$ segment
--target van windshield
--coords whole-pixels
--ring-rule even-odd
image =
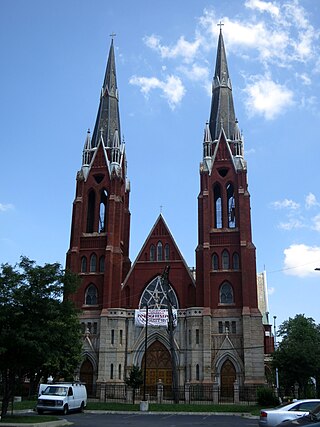
[[[62,396],[66,396],[68,388],[67,387],[55,386],[49,386],[44,390],[43,394],[47,395]]]

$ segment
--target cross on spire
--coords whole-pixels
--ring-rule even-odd
[[[220,27],[220,33],[222,30],[222,26],[225,24],[221,22],[221,19],[220,22],[216,25]]]
[[[113,40],[116,35],[116,33],[112,32],[110,35],[110,36],[112,39]]]

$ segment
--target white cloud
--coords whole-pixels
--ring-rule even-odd
[[[147,36],[144,39],[145,44],[150,48],[157,51],[162,58],[170,58],[172,59],[180,57],[186,62],[192,62],[199,48],[201,41],[199,38],[196,38],[194,42],[188,42],[182,35],[178,40],[175,45],[170,46],[162,45],[160,42],[160,37],[155,35]]]
[[[284,250],[284,270],[285,274],[301,277],[304,277],[316,274],[320,274],[319,272],[315,272],[315,268],[320,266],[320,247],[314,246],[308,246],[304,244],[292,244],[290,247]]]
[[[11,204],[6,204],[0,203],[0,212],[5,212],[13,209],[15,207]]]
[[[313,225],[312,228],[313,229],[319,232],[320,232],[320,214],[318,214],[318,215],[312,218]]]
[[[268,287],[268,291],[267,289],[268,293],[268,295],[273,295],[275,292],[275,288],[273,287]]]
[[[205,67],[194,63],[191,67],[189,67],[183,66],[179,67],[179,71],[181,72],[187,77],[191,80],[194,81],[206,82],[208,79],[209,75],[209,71],[208,67]],[[211,81],[210,84],[211,86]]]
[[[247,0],[245,3],[245,7],[252,9],[256,9],[260,11],[261,12],[268,12],[272,15],[278,17],[280,13],[279,7],[277,6],[273,3],[260,0]]]
[[[296,74],[296,76],[302,83],[302,84],[307,86],[311,85],[312,82],[310,78],[307,74],[301,73],[303,74]]]
[[[155,77],[145,77],[131,76],[129,83],[140,87],[141,92],[147,97],[150,91],[154,89],[160,89],[162,92],[162,96],[167,100],[169,105],[172,110],[180,103],[182,99],[185,94],[185,89],[180,78],[176,76],[170,75],[163,81]]]
[[[287,199],[286,197],[286,199],[279,201],[272,202],[271,205],[276,209],[289,209],[294,210],[299,209],[300,205],[296,202],[290,199]]]
[[[318,201],[317,203],[316,196],[312,193],[311,192],[306,196],[305,201],[305,207],[308,209],[315,206],[320,206],[320,204]]]
[[[293,92],[284,86],[271,80],[269,76],[252,76],[246,87],[245,92],[248,96],[246,103],[246,107],[247,111],[250,116],[257,115],[262,115],[265,119],[270,120],[274,119],[277,116],[282,113],[294,103],[293,98]]]
[[[281,229],[288,231],[292,231],[291,230],[305,227],[304,223],[301,220],[293,218],[291,218],[286,222],[281,222],[278,227]]]

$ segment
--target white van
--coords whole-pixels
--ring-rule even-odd
[[[62,383],[40,384],[39,389],[37,407],[36,407],[38,414],[42,414],[45,411],[57,411],[62,412],[65,416],[70,411],[78,410],[82,411],[87,405],[87,393],[85,385],[76,382],[74,383]]]

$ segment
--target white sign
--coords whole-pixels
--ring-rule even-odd
[[[148,326],[152,326],[167,327],[168,325],[168,309],[148,309]],[[144,327],[146,324],[146,309],[135,309],[135,326],[140,326]],[[174,327],[178,326],[177,325],[177,309],[172,309]]]

